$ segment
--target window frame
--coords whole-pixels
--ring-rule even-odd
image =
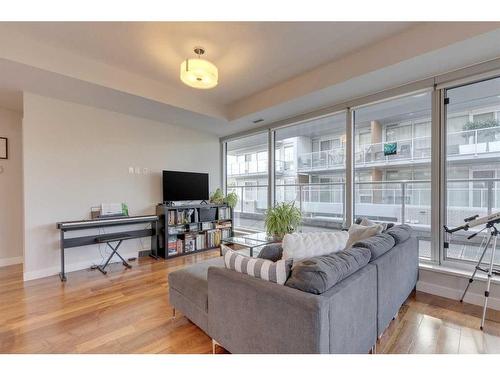
[[[221,137],[222,169],[222,182],[225,189],[227,184],[226,158],[226,142],[240,137],[252,135],[267,131],[269,135],[269,139],[273,139],[275,131],[281,128],[292,126],[318,118],[346,110],[346,169],[345,214],[347,227],[352,221],[352,196],[354,192],[353,163],[353,158],[359,143],[353,138],[352,129],[354,118],[353,109],[398,97],[428,91],[432,91],[431,136],[431,179],[432,183],[431,202],[434,209],[432,215],[432,222],[431,259],[420,258],[421,263],[432,263],[469,271],[473,265],[465,261],[446,260],[443,256],[443,230],[445,203],[445,164],[446,154],[444,126],[446,115],[446,107],[444,103],[446,91],[453,88],[500,77],[500,58],[493,60],[397,87],[341,103],[335,104],[329,107],[275,122],[262,127],[231,136]],[[270,180],[269,187],[274,185],[274,141],[267,144],[270,151],[268,174]],[[269,206],[274,205],[274,193],[268,190],[270,195]],[[500,116],[500,111],[492,111],[497,120]],[[414,138],[414,128],[411,136]],[[473,115],[468,113],[469,119]]]

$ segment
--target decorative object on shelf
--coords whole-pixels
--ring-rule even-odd
[[[236,205],[238,201],[238,196],[235,192],[231,192],[225,197],[224,202],[225,203],[231,208],[233,209]]]
[[[8,159],[8,139],[4,137],[0,137],[0,159]]]
[[[224,196],[221,189],[219,188],[217,188],[215,192],[210,196],[210,203],[217,204],[223,204],[224,202]]]
[[[180,80],[190,87],[201,89],[209,89],[218,85],[218,70],[215,65],[207,60],[200,58],[205,52],[204,47],[195,47],[194,52],[199,58],[187,59],[181,63],[180,72]]]
[[[238,201],[238,195],[234,192],[229,193],[225,198],[222,191],[220,188],[217,188],[215,192],[210,196],[210,203],[217,204],[227,204],[230,208],[234,208],[236,205]]]
[[[126,203],[123,203],[121,204],[122,208],[122,213],[124,216],[128,216],[129,215],[129,211],[128,206]]]
[[[295,202],[285,202],[277,204],[274,208],[267,210],[265,220],[266,233],[277,238],[283,238],[285,234],[294,232],[300,224],[302,219],[302,212],[295,206]]]

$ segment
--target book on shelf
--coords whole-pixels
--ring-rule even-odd
[[[169,211],[168,212],[168,225],[175,225],[176,223],[176,211],[171,210]]]
[[[224,228],[226,229],[221,229],[221,235],[222,239],[225,239],[231,237],[231,228]]]
[[[216,224],[215,229],[220,229],[231,228],[232,224],[231,221],[228,221],[224,222],[220,222]]]
[[[220,246],[221,242],[221,230],[217,229],[213,229],[215,230],[210,230],[206,232],[207,240],[207,247],[211,248]]]
[[[202,223],[201,229],[203,230],[207,230],[214,229],[214,223],[210,222],[202,222],[201,225]]]
[[[218,219],[221,220],[227,220],[231,219],[230,215],[230,211],[231,212],[229,207],[219,207],[219,212]]]
[[[204,249],[207,247],[206,244],[206,237],[205,233],[200,233],[196,235],[196,249],[199,250]]]
[[[199,228],[198,223],[193,223],[189,224],[189,231],[198,231]]]
[[[170,235],[174,235],[181,234],[186,232],[186,228],[181,226],[178,226],[174,227],[169,227],[168,230],[168,234]]]
[[[184,252],[184,245],[183,240],[179,239],[177,239],[176,244],[177,254],[180,254]]]
[[[176,255],[177,253],[177,240],[175,239],[173,240],[169,240],[167,245],[168,253],[169,256]]]
[[[192,252],[196,250],[196,236],[194,235],[186,235],[184,241],[184,252]]]

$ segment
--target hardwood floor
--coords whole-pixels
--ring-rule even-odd
[[[18,265],[0,268],[0,353],[212,353],[211,339],[179,313],[172,319],[172,309],[168,302],[167,273],[201,260],[218,256],[218,250],[165,261],[157,261],[147,258],[132,262],[134,268],[127,270],[119,264],[113,264],[107,277],[96,271],[85,270],[68,274],[68,281],[64,284],[55,276],[23,283],[22,278],[22,267]],[[500,353],[500,312],[490,312],[484,333],[479,330],[479,307],[421,293],[417,293],[408,300],[382,337],[378,346],[378,353]]]

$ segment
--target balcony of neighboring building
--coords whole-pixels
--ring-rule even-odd
[[[263,176],[267,175],[268,171],[268,159],[262,159],[264,160],[247,161],[228,163],[227,166],[227,176],[233,178],[242,177]],[[280,174],[292,174],[296,173],[295,161],[291,161],[275,160],[275,173],[279,175]]]
[[[428,136],[401,140],[360,145],[354,151],[354,161],[356,168],[369,167],[377,167],[425,163],[430,163],[431,157],[431,137]],[[460,131],[447,134],[447,154],[450,161],[456,161],[476,159],[484,161],[490,158],[498,158],[500,154],[500,126],[486,128]],[[340,147],[330,150],[298,154],[297,171],[301,173],[338,170],[345,168],[345,147]],[[384,146],[391,143],[396,145],[396,153],[391,155],[385,155]]]

